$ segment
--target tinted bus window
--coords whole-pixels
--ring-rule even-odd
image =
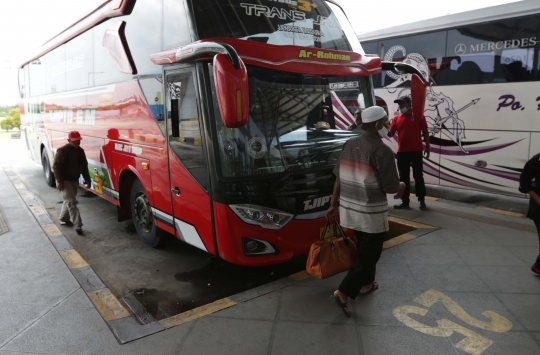
[[[169,136],[169,144],[172,150],[202,187],[206,190],[208,182],[208,172],[206,168],[202,136],[200,128],[196,94],[194,82],[194,77],[192,71],[184,71],[186,72],[172,74],[167,77],[167,116],[170,117]]]
[[[94,67],[92,32],[90,31],[82,34],[65,45],[66,49],[66,64],[65,68],[67,76],[66,77],[66,84],[67,90],[73,90],[85,88],[91,86],[91,76],[93,75]]]
[[[43,95],[46,93],[46,57],[44,56],[35,60],[30,63],[30,96],[33,97]]]
[[[150,54],[157,53],[162,51],[161,34],[162,28],[161,24],[162,10],[162,0],[146,0],[144,1],[137,1],[131,15],[125,18],[126,23],[125,32],[126,39],[138,74],[161,73],[161,66],[153,64],[150,58]],[[180,22],[185,23],[184,17],[175,19]]]
[[[107,28],[111,23],[119,21],[119,19],[112,19],[97,26],[92,30],[93,34],[94,65],[94,71],[90,75],[92,86],[100,85],[129,80],[134,75],[124,73],[120,71],[116,63],[106,48],[102,46],[103,37]]]
[[[437,32],[378,41],[378,48],[374,54],[381,55],[381,59],[385,61],[405,62],[418,68],[423,74],[425,79],[437,82],[437,74],[442,64],[445,53],[446,31]],[[374,78],[375,87],[379,87],[391,85],[398,86],[402,83],[396,82],[397,74],[391,74],[384,72]]]
[[[18,73],[19,75],[19,97],[22,98],[26,97],[25,92],[26,85],[25,84],[25,70],[27,67],[27,65],[26,65],[22,68],[20,68]]]
[[[377,47],[378,49],[377,42],[378,41],[374,41],[372,42],[362,42],[361,44],[366,54],[372,54],[381,55],[378,52]]]
[[[173,48],[188,44],[195,40],[191,38],[190,29],[187,21],[186,10],[184,1],[165,1],[163,15],[163,48],[164,50]]]
[[[540,18],[536,17],[509,19],[485,24],[469,26],[454,30],[448,30],[447,56],[445,63],[445,72],[439,85],[476,84],[481,83],[516,82],[535,80],[533,67],[534,51],[535,46],[539,39],[537,37]]]
[[[294,45],[344,50],[351,50],[350,46],[336,16],[326,2],[322,0],[314,0],[308,1],[302,0],[296,1],[297,7],[292,6],[292,0],[274,1],[268,1],[263,4],[259,1],[233,0],[226,1],[210,0],[197,0],[192,2],[197,30],[200,38],[229,37],[245,39],[278,45]]]
[[[161,75],[154,77],[139,79],[140,85],[153,116],[161,130],[164,136],[166,135],[166,124],[164,112],[163,101],[162,86],[163,80]]]
[[[46,93],[49,94],[58,92],[62,92],[66,90],[66,85],[65,80],[66,76],[65,47],[61,46],[45,55],[47,59],[46,68],[47,75],[46,84],[47,84]]]

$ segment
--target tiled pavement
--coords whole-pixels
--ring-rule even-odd
[[[347,319],[336,311],[327,298],[341,280],[342,274],[325,280],[310,278],[248,301],[123,345],[119,344],[104,320],[88,298],[3,171],[0,168],[0,205],[10,230],[0,236],[0,354],[251,354],[514,354],[519,355],[540,354],[540,278],[528,270],[538,251],[538,237],[529,231],[514,229],[441,212],[447,209],[528,225],[533,225],[523,218],[500,216],[490,211],[475,210],[430,200],[431,211],[413,211],[422,216],[414,221],[436,226],[440,229],[384,251],[378,265],[377,278],[380,290],[351,302],[354,317]]]

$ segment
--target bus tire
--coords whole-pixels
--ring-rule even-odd
[[[45,180],[48,186],[52,187],[56,187],[56,182],[54,174],[51,168],[51,166],[48,155],[46,149],[42,150],[41,160],[44,174]]]
[[[132,219],[133,223],[138,234],[145,244],[153,248],[161,247],[165,245],[168,239],[165,232],[160,230],[155,223],[150,204],[145,190],[141,182],[137,179],[135,179],[132,184],[130,198],[130,203]]]

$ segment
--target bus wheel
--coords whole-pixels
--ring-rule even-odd
[[[55,177],[50,164],[48,155],[45,149],[43,149],[41,159],[44,174],[45,180],[48,186],[52,187],[56,187],[56,182]]]
[[[155,224],[150,204],[144,188],[139,180],[135,180],[132,185],[130,202],[132,215],[132,220],[138,234],[145,243],[149,246],[155,248],[163,246],[166,241],[165,233],[158,229]]]

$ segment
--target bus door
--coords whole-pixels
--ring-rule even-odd
[[[196,87],[197,83],[195,71],[193,66],[180,69],[166,69],[164,82],[166,99],[167,132],[169,147],[168,151],[171,199],[172,199],[174,224],[177,238],[198,248],[213,254],[215,249],[212,230],[211,203],[208,191],[208,171],[204,153],[204,137],[201,133],[201,119]]]

